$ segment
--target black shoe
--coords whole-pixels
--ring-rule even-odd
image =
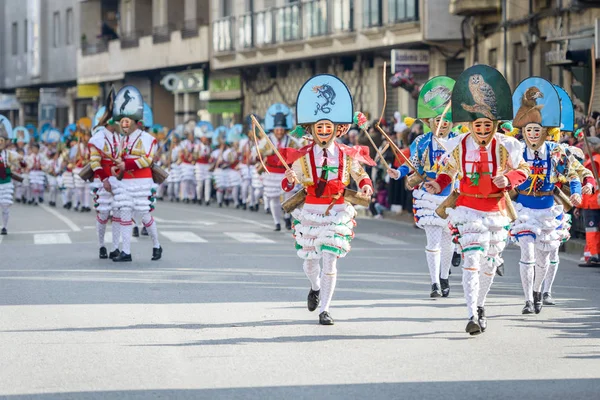
[[[70,210],[72,207],[72,202],[67,202],[67,204],[63,207],[66,208],[68,210]]]
[[[41,196],[38,200],[39,203],[42,204],[44,203],[44,200]]]
[[[206,206],[210,206],[210,201],[206,201],[205,204]]]
[[[432,286],[430,296],[432,298],[437,298],[442,297],[442,293],[438,284],[437,283],[433,283]]]
[[[281,231],[281,226],[280,224],[276,224],[275,227],[274,231]]]
[[[334,325],[334,321],[330,315],[326,310],[319,315],[319,323],[322,325]]]
[[[534,290],[533,294],[534,302],[534,310],[536,314],[539,314],[541,312],[542,308],[542,293],[540,292],[535,292]]]
[[[245,210],[247,209],[247,205],[245,204],[246,203],[242,204],[242,209]]]
[[[218,204],[219,208],[222,208],[223,204],[224,203],[220,203]]]
[[[550,292],[547,292],[543,293],[543,304],[546,305],[555,305],[555,303],[552,297]]]
[[[131,254],[126,254],[126,253],[122,251],[117,257],[113,258],[113,262],[131,262],[132,260]]]
[[[487,319],[485,315],[485,311],[484,307],[477,307],[478,321],[479,324],[482,332],[484,332],[486,330],[487,326]]]
[[[453,254],[451,264],[455,267],[456,267],[460,266],[462,259],[461,254],[455,251]]]
[[[193,204],[197,204],[198,202],[198,201],[195,197],[192,201]]]
[[[286,218],[284,219],[285,221],[285,226],[287,230],[291,230],[292,228],[291,218]]]
[[[266,214],[271,214],[270,209],[267,208],[265,211]]]
[[[497,267],[496,272],[497,275],[502,277],[503,275],[504,277],[504,262]]]
[[[532,302],[530,301],[526,301],[524,308],[522,310],[522,314],[533,314],[534,312],[534,307]]]
[[[0,235],[7,235],[7,230],[6,228],[2,228],[1,232],[0,230]]]
[[[176,198],[176,202],[179,203],[181,200],[178,198]]]
[[[229,207],[230,201],[231,200],[225,199],[224,202],[225,206],[228,207]]]
[[[21,199],[20,198],[16,198],[15,200],[17,203],[21,203]]]
[[[79,206],[78,205],[74,207],[73,210],[77,212],[79,212]]]
[[[450,292],[450,290],[449,279],[441,279],[440,277],[440,283],[442,295],[442,297],[448,297]]]
[[[141,231],[141,235],[143,236],[147,236],[149,235],[145,226],[144,226]]]
[[[104,247],[100,247],[99,252],[99,258],[102,259],[107,259],[108,257],[108,255],[106,247],[102,246]]]
[[[139,237],[139,228],[136,226],[133,227],[132,236],[135,237]]]
[[[153,248],[153,251],[151,260],[154,261],[161,259],[162,255],[162,247],[158,247],[160,248]]]
[[[109,253],[109,258],[114,260],[116,258],[120,255],[120,251],[119,249],[115,249],[115,250]]]
[[[465,329],[465,331],[471,335],[472,336],[478,335],[482,333],[482,329],[477,320],[475,320],[475,317],[471,317]]]
[[[315,311],[319,304],[320,298],[320,290],[316,291],[315,291],[311,289],[309,292],[307,300],[307,307],[310,312],[311,312]]]

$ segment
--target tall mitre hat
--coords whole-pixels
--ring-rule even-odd
[[[513,122],[513,126],[517,128],[522,128],[531,123],[536,123],[544,127],[559,127],[561,123],[561,113],[560,98],[553,84],[541,77],[530,77],[523,80],[516,88],[513,94],[512,99],[514,113]]]
[[[574,131],[575,116],[573,103],[570,97],[566,91],[560,86],[554,85],[554,87],[559,95],[561,106],[561,122],[560,129],[561,131],[572,132]]]
[[[123,118],[129,118],[135,121],[139,121],[143,119],[143,115],[144,103],[143,98],[139,90],[135,87],[131,85],[128,85],[121,88],[116,95],[114,102],[113,113],[113,118],[115,121],[119,121]]]
[[[303,124],[312,124],[322,120],[328,120],[336,124],[352,124],[354,112],[352,96],[346,84],[336,76],[328,74],[320,74],[311,78],[303,85],[298,94],[296,105],[296,122],[298,125]]]
[[[499,71],[494,68],[487,65],[478,64],[468,68],[459,76],[453,89],[451,98],[452,104],[452,119],[454,123],[467,122],[471,122],[481,118],[487,118],[494,121],[499,120],[512,120],[513,114],[511,95],[511,90],[509,84]]]
[[[455,84],[455,80],[446,76],[437,76],[432,78],[423,85],[420,91],[417,106],[417,118],[422,119],[436,118],[441,115],[451,99],[453,89]],[[444,119],[448,121],[452,121],[452,112],[450,108],[444,116]]]
[[[293,117],[291,109],[287,105],[280,103],[275,103],[269,107],[265,116],[265,131],[271,131],[276,128],[283,128],[287,130],[292,129],[293,125]]]

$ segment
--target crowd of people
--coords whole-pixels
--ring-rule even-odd
[[[294,111],[281,102],[271,105],[263,118],[252,113],[241,123],[215,127],[207,121],[189,121],[170,130],[154,123],[152,111],[135,87],[127,86],[111,92],[93,120],[84,117],[61,132],[48,125],[37,134],[24,127],[13,128],[8,120],[0,115],[0,206],[2,210],[2,235],[8,234],[9,208],[13,201],[34,206],[44,202],[78,212],[96,211],[99,257],[117,262],[131,262],[131,237],[142,233],[152,237],[152,260],[161,260],[163,251],[158,238],[158,227],[151,214],[158,201],[234,208],[271,214],[275,231],[293,230],[296,250],[311,285],[306,303],[310,312],[320,307],[319,322],[326,326],[334,323],[329,311],[337,277],[337,261],[349,252],[355,224],[355,204],[369,209],[376,219],[394,208],[413,214],[415,225],[426,232],[425,256],[431,279],[431,298],[450,296],[450,266],[463,264],[462,282],[469,316],[466,331],[474,336],[487,330],[485,301],[495,275],[503,275],[503,249],[511,242],[521,247],[520,270],[525,299],[523,314],[540,313],[543,305],[554,305],[551,289],[559,263],[558,248],[570,238],[571,208],[582,209],[586,228],[586,264],[600,265],[600,207],[596,191],[600,161],[599,116],[595,112],[577,128],[572,101],[564,90],[539,77],[526,78],[512,93],[502,74],[489,66],[478,65],[465,70],[457,80],[442,76],[434,77],[420,88],[416,120],[395,114],[393,121],[376,120],[369,123],[365,115],[355,110],[347,85],[333,75],[316,75],[303,85]],[[112,223],[112,251],[108,253],[104,240],[108,223]]]

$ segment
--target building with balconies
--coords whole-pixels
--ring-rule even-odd
[[[211,2],[212,43],[211,76],[224,75],[242,83],[228,93],[210,92],[211,99],[224,101],[228,97],[233,112],[236,108],[241,115],[253,112],[263,115],[270,103],[281,102],[294,105],[298,91],[306,79],[317,73],[335,73],[346,82],[354,95],[355,107],[373,116],[378,115],[383,104],[382,69],[384,62],[388,61],[388,78],[391,72],[389,66],[393,49],[398,56],[392,68],[411,68],[416,81],[423,82],[431,76],[448,73],[456,76],[464,67],[464,57],[461,52],[465,38],[460,26],[465,18],[449,14],[450,0],[309,0],[295,1],[273,0],[224,0]],[[416,102],[407,91],[392,88],[388,85],[386,116],[390,117],[397,109],[406,114],[415,114]]]
[[[89,94],[100,93],[105,94],[111,85],[133,84],[139,88],[146,102],[153,108],[156,122],[170,127],[197,115],[198,110],[205,110],[207,106],[200,101],[200,92],[206,91],[208,72],[210,34],[208,16],[209,0],[81,0],[80,11],[81,27],[81,45],[77,56],[78,85],[88,88]]]
[[[76,59],[78,26],[75,16],[78,10],[78,0],[48,1],[37,0],[23,1],[0,0],[0,91],[3,93],[0,98],[0,112],[9,117],[14,124],[22,125],[31,123],[36,126],[49,122],[63,127],[75,117],[77,66]]]

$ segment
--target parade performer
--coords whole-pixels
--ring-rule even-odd
[[[424,187],[429,193],[438,194],[459,176],[459,193],[454,191],[440,207],[441,214],[447,213],[449,222],[455,231],[463,252],[463,285],[469,318],[466,328],[467,334],[476,335],[486,330],[485,301],[493,280],[497,266],[502,262],[499,255],[505,247],[510,221],[515,216],[506,190],[524,183],[530,169],[523,159],[521,144],[513,138],[503,135],[496,135],[499,120],[510,120],[512,116],[511,89],[502,75],[495,69],[486,65],[476,65],[464,71],[457,80],[451,96],[453,122],[469,123],[470,133],[456,137],[447,143],[448,154],[444,156],[441,169],[435,181],[425,182]]]
[[[256,202],[253,189],[252,188],[252,172],[253,159],[252,152],[254,145],[254,140],[249,136],[242,138],[239,144],[239,148],[240,160],[238,166],[241,176],[241,191],[242,207],[245,211],[247,207],[252,211],[254,210],[254,206]],[[246,119],[246,133],[249,135],[253,135],[251,121],[248,116]]]
[[[60,155],[58,149],[62,135],[57,129],[49,129],[43,136],[43,141],[47,146],[45,154],[45,163],[42,167],[43,171],[44,171],[49,193],[48,205],[55,208],[58,194],[58,181],[57,177],[60,169],[59,160]]]
[[[195,197],[196,188],[195,175],[195,170],[193,156],[195,145],[194,131],[186,131],[186,139],[181,142],[179,156],[181,172],[182,197],[184,203],[190,203]]]
[[[228,149],[227,142],[227,128],[224,126],[218,126],[213,133],[213,144],[217,147],[212,151],[210,159],[211,163],[211,168],[215,182],[216,196],[218,206],[222,207],[223,203],[227,201],[225,197],[229,185],[228,180],[228,174],[225,172],[229,165],[225,158],[225,153]]]
[[[417,117],[430,128],[431,132],[418,136],[410,146],[411,152],[410,161],[418,170],[418,174],[425,176],[427,181],[436,180],[439,160],[446,150],[447,139],[457,136],[452,132],[452,113],[445,108],[449,105],[455,81],[451,78],[444,76],[439,76],[431,79],[422,86],[419,96],[417,110]],[[413,191],[414,216],[416,225],[420,228],[425,230],[427,241],[425,252],[432,285],[430,297],[448,297],[450,291],[449,276],[454,250],[452,234],[445,219],[440,218],[435,212],[437,208],[446,198],[452,190],[451,184],[436,196],[428,193],[420,186]],[[396,180],[408,175],[412,171],[406,163],[396,169],[388,170],[389,176]]]
[[[210,157],[212,149],[211,148],[211,141],[214,129],[211,123],[204,121],[199,121],[194,129],[194,135],[199,141],[194,148],[195,171],[196,187],[196,196],[200,204],[210,205],[210,201],[212,192],[212,179]]]
[[[180,199],[181,171],[179,155],[181,150],[180,147],[180,138],[175,130],[172,130],[170,137],[170,148],[168,152],[168,158],[169,172],[167,194],[171,202],[175,201],[179,203]]]
[[[84,181],[79,175],[81,171],[89,161],[89,150],[87,146],[90,136],[92,120],[86,117],[78,119],[77,124],[76,139],[77,141],[71,154],[73,167],[73,170],[75,201],[74,211],[88,212],[91,211],[91,189],[89,183]]]
[[[114,193],[113,207],[119,210],[121,224],[122,252],[112,260],[118,262],[125,262],[132,261],[131,250],[131,242],[134,213],[141,216],[142,222],[147,229],[153,243],[152,261],[162,258],[162,250],[159,241],[156,223],[151,215],[151,211],[154,207],[156,186],[152,178],[152,171],[151,167],[157,147],[156,139],[148,133],[138,128],[138,123],[143,119],[143,97],[137,88],[128,85],[120,89],[115,98],[113,112],[113,120],[119,123],[123,137],[120,156],[113,171],[117,176],[111,176],[105,189]]]
[[[334,321],[329,312],[330,305],[337,281],[337,259],[345,256],[350,250],[350,242],[354,235],[356,211],[345,196],[347,187],[353,178],[368,202],[373,192],[372,182],[360,164],[376,165],[369,155],[368,148],[361,146],[349,147],[336,142],[337,138],[347,133],[353,121],[353,104],[351,95],[345,83],[333,75],[324,74],[315,76],[307,81],[299,92],[296,104],[297,125],[301,126],[302,131],[312,135],[313,143],[298,150],[286,149],[286,162],[292,164],[292,169],[287,169],[280,185],[287,192],[292,191],[298,181],[305,189],[296,195],[306,194],[304,205],[292,212],[294,219],[294,234],[298,256],[305,261],[303,267],[311,285],[307,301],[308,311],[313,311],[320,305],[319,323],[323,325],[333,325]]]
[[[116,126],[113,120],[114,90],[112,87],[104,106],[98,112],[98,120],[95,124],[94,133],[88,144],[90,155],[90,165],[95,177],[91,186],[94,194],[94,205],[96,212],[96,228],[98,239],[100,259],[115,258],[120,255],[119,247],[121,226],[121,221],[118,208],[113,207],[113,193],[111,193],[109,179],[112,175],[112,168],[116,166],[116,161],[120,155],[121,137],[116,131]],[[112,223],[112,252],[108,254],[105,244],[105,235],[109,219]]]
[[[29,144],[29,153],[26,158],[28,177],[29,175],[29,204],[38,205],[38,202],[43,204],[43,196],[45,185],[45,173],[42,167],[47,164],[47,159],[40,152],[40,148],[39,144],[34,142]]]
[[[226,171],[227,175],[227,179],[229,187],[228,192],[228,196],[232,199],[236,209],[241,206],[240,199],[240,190],[242,183],[242,176],[239,168],[240,156],[239,150],[240,146],[240,142],[243,138],[243,126],[240,124],[236,124],[230,128],[227,134],[227,142],[229,147],[224,154],[224,158],[230,167]],[[241,201],[245,203],[245,200]]]
[[[0,231],[0,235],[7,235],[7,232],[10,212],[10,208],[13,203],[13,193],[14,189],[12,177],[14,169],[18,168],[19,164],[23,165],[19,154],[14,151],[6,150],[12,135],[12,126],[6,117],[0,115],[0,207],[2,214],[2,228]]]
[[[581,201],[581,183],[577,174],[570,166],[568,156],[558,144],[546,140],[548,128],[561,126],[561,112],[559,95],[551,83],[540,77],[532,77],[524,80],[517,87],[513,95],[513,109],[515,113],[512,126],[521,129],[525,148],[523,154],[524,160],[528,163],[530,170],[529,178],[515,189],[518,194],[515,200],[515,205],[518,215],[511,228],[510,235],[514,237],[521,249],[520,269],[521,279],[526,301],[522,314],[540,313],[542,306],[542,284],[550,263],[550,255],[559,248],[561,243],[569,238],[568,223],[563,223],[564,213],[563,204],[555,204],[554,191],[560,175],[564,177],[569,184],[571,194],[569,206],[574,205],[578,206]]]
[[[586,248],[589,253],[589,257],[585,263],[579,266],[596,266],[600,265],[600,203],[599,191],[597,190],[591,194],[584,195],[581,207],[584,221],[585,230]],[[600,138],[596,137],[588,137],[586,140],[586,154],[592,155],[590,159],[589,155],[583,165],[593,173],[600,171]]]
[[[259,143],[259,150],[263,158],[265,158],[266,174],[263,175],[264,193],[267,202],[275,224],[275,231],[280,231],[282,219],[284,218],[286,229],[291,230],[291,217],[287,212],[284,216],[281,206],[281,202],[280,198],[282,194],[281,181],[284,178],[285,168],[263,138]],[[286,105],[279,103],[275,103],[269,107],[265,116],[265,131],[270,132],[268,135],[269,139],[278,149],[299,147],[295,140],[288,135],[288,131],[292,129],[293,121],[292,111]],[[284,199],[288,199],[291,195],[285,194]]]

